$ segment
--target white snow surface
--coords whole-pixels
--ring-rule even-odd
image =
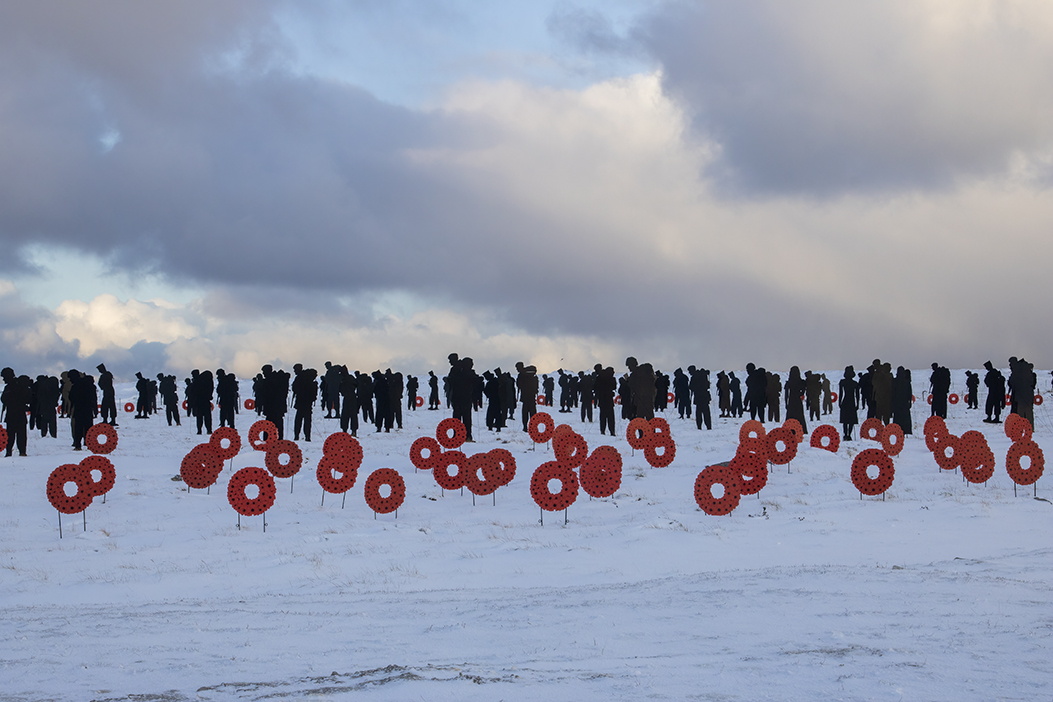
[[[849,477],[852,455],[877,444],[856,438],[834,454],[804,444],[788,468],[775,466],[759,496],[746,497],[730,516],[708,516],[693,501],[694,477],[706,466],[733,457],[742,420],[717,419],[708,432],[666,410],[678,451],[671,467],[654,469],[627,445],[619,416],[617,438],[599,436],[598,426],[548,407],[557,423],[568,423],[594,447],[613,444],[624,456],[622,488],[612,498],[592,500],[583,492],[566,513],[545,513],[543,525],[528,488],[534,468],[553,458],[550,445],[535,446],[515,421],[499,434],[486,431],[483,411],[474,414],[476,443],[461,448],[468,454],[502,446],[517,458],[517,478],[490,498],[442,491],[429,472],[415,472],[407,454],[414,438],[433,434],[447,411],[404,411],[404,429],[376,435],[369,426],[358,432],[366,456],[343,508],[339,496],[323,495],[314,475],[325,437],[340,427],[316,408],[313,442],[300,442],[305,465],[293,481],[279,479],[277,501],[266,517],[239,518],[225,498],[232,470],[264,462],[246,443],[208,494],[173,480],[187,451],[202,441],[186,417],[181,427],[168,427],[160,414],[143,421],[121,411],[114,489],[80,515],[62,517],[63,539],[44,489],[50,470],[88,455],[71,451],[68,422],[60,420],[58,440],[30,432],[29,457],[0,459],[0,660],[0,700],[554,700],[1024,700],[1053,699],[1053,511],[1046,478],[1016,491],[1004,468],[1008,440],[1001,425],[982,424],[982,412],[952,404],[947,425],[953,434],[976,428],[987,436],[1000,465],[986,486],[938,469],[921,436],[928,407],[919,400],[914,409],[914,432],[895,461],[895,483],[884,497],[860,497]],[[363,499],[364,478],[380,466],[398,469],[407,483],[407,499],[396,514],[374,515]],[[1053,449],[1050,402],[1036,408],[1036,442]],[[256,413],[241,410],[236,423],[243,438]]]

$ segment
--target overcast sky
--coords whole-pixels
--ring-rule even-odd
[[[711,2],[512,0],[353,0],[305,3],[226,0],[54,2],[0,4],[0,362],[31,374],[107,362],[120,376],[221,366],[251,376],[263,363],[320,365],[327,359],[356,368],[444,369],[449,351],[473,356],[481,369],[526,360],[545,370],[622,364],[629,353],[670,371],[678,365],[836,368],[881,357],[896,365],[970,367],[1018,354],[1049,368],[1053,191],[1053,15],[1043,0],[832,0]]]

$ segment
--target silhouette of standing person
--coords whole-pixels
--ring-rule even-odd
[[[674,372],[672,382],[675,406],[680,419],[685,419],[685,413],[688,419],[691,415],[690,390],[690,382],[689,377],[685,374],[682,368],[677,368]]]
[[[1009,388],[1013,404],[1013,411],[1020,416],[1025,418],[1034,428],[1034,397],[1037,384],[1037,377],[1033,370],[1033,365],[1022,358],[1011,363],[1010,368]]]
[[[843,440],[852,440],[852,433],[855,426],[858,422],[858,384],[855,379],[855,372],[853,366],[846,366],[843,378],[839,384],[839,419],[843,427]]]
[[[728,373],[729,383],[729,388],[731,396],[731,408],[730,413],[732,417],[742,417],[744,412],[742,404],[741,383],[740,379],[738,379],[733,371]]]
[[[966,382],[967,392],[966,397],[967,409],[978,409],[978,397],[979,378],[978,374],[971,371],[966,371],[967,378]]]
[[[536,399],[538,394],[539,386],[536,367],[532,365],[526,367],[521,361],[516,363],[517,376],[516,385],[519,390],[523,431],[527,431],[530,419],[537,413]]]
[[[892,422],[900,426],[905,435],[912,435],[912,424],[911,411],[913,391],[910,371],[902,366],[899,366],[894,380],[893,378],[891,399],[892,407]]]
[[[932,396],[931,416],[939,416],[946,419],[947,413],[947,403],[951,380],[949,370],[940,366],[935,362],[931,364],[932,372],[930,376],[930,389]]]
[[[1000,423],[1000,414],[1005,405],[1006,385],[1005,378],[1000,371],[994,368],[991,361],[986,361],[984,367],[987,371],[984,380],[985,386],[989,389],[985,407],[987,417],[983,421],[987,423]]]
[[[636,417],[640,417],[649,420],[654,418],[654,405],[656,393],[656,378],[653,368],[650,363],[639,364],[635,357],[628,357],[625,364],[629,370],[629,383]]]
[[[408,375],[406,378],[407,409],[411,411],[416,411],[417,407],[416,401],[419,384],[418,378],[412,375]]]
[[[731,416],[731,405],[730,380],[726,372],[722,370],[717,375],[718,406],[720,410],[719,417],[723,418]]]
[[[821,382],[818,375],[809,370],[805,374],[805,383],[808,414],[810,418],[820,422],[821,400]]]
[[[158,374],[159,384],[159,391],[161,395],[163,405],[165,406],[167,423],[170,427],[174,421],[177,426],[181,426],[180,419],[178,391],[176,380],[176,376],[172,375],[166,376],[160,373]]]
[[[57,438],[57,408],[61,393],[58,377],[42,375],[38,377],[36,385],[37,426],[40,431],[42,438],[49,434],[53,438]]]
[[[235,416],[239,399],[239,388],[237,378],[231,373],[226,373],[222,368],[217,370],[216,392],[219,408],[219,427],[227,426],[235,429]]]
[[[803,400],[806,389],[806,383],[802,377],[798,366],[792,366],[784,387],[786,414],[787,419],[795,419],[801,424],[804,435],[808,433]]]
[[[325,365],[323,402],[326,413],[326,418],[341,417],[340,404],[340,391],[341,375],[339,366],[334,366],[330,361],[326,361]]]
[[[614,398],[617,388],[617,383],[613,367],[604,368],[598,362],[594,367],[596,375],[593,391],[599,411],[599,420],[602,436],[608,428],[611,436],[615,436],[615,423]]]
[[[890,363],[882,363],[879,359],[875,359],[872,366],[870,367],[874,416],[880,419],[882,423],[887,425],[891,421],[892,411],[892,388],[893,380]]]
[[[767,373],[767,397],[768,417],[769,421],[780,422],[781,418],[782,383],[779,375],[774,373]]]
[[[692,365],[688,367],[689,380],[689,389],[692,394],[695,407],[696,428],[701,430],[703,423],[708,431],[712,429],[710,405],[711,401],[711,383],[709,377],[709,371],[705,369],[697,369]]]
[[[101,421],[115,427],[117,426],[116,419],[117,414],[115,398],[115,391],[113,383],[113,374],[108,371],[103,363],[101,363],[96,367],[100,374],[97,386],[102,391],[101,414]]]
[[[299,441],[301,429],[303,433],[305,442],[310,442],[313,416],[313,406],[318,397],[319,385],[316,379],[318,373],[314,368],[303,369],[299,363],[294,368],[295,376],[292,385],[294,414],[294,440]]]
[[[32,392],[31,385],[23,382],[22,378],[29,378],[25,376],[17,377],[11,367],[4,367],[0,373],[5,385],[0,400],[5,413],[8,442],[5,455],[10,458],[16,445],[20,456],[27,456],[27,413],[30,409]]]
[[[82,442],[97,413],[97,395],[94,383],[90,376],[71,369],[68,373],[72,384],[70,392],[70,406],[71,430],[73,437],[73,450],[78,451],[82,450]]]
[[[209,436],[212,432],[212,403],[214,396],[214,383],[211,371],[206,370],[200,373],[193,371],[196,375],[192,383],[192,394],[193,400],[192,411],[196,418],[197,434],[202,434],[203,427]]]
[[[823,405],[823,415],[827,415],[833,413],[833,402],[831,382],[824,373],[820,375],[822,389]]]
[[[143,376],[141,372],[136,372],[137,381],[135,387],[138,394],[136,405],[136,419],[143,419],[148,418],[150,385],[148,380]]]
[[[579,371],[578,378],[578,383],[580,403],[580,413],[582,422],[593,423],[594,388],[595,384],[595,375],[586,375],[583,371]]]
[[[362,422],[372,424],[375,422],[375,411],[373,403],[373,380],[369,373],[360,373],[356,370],[356,376],[358,384],[358,403],[362,413]]]
[[[746,400],[749,410],[750,418],[763,423],[765,419],[765,406],[767,402],[767,375],[764,368],[758,368],[752,363],[748,363],[746,367],[747,374],[746,379]]]
[[[280,370],[275,371],[269,363],[261,368],[264,378],[264,408],[263,413],[265,418],[275,424],[279,440],[284,438],[284,419],[287,409],[287,399],[288,393],[287,382],[284,378],[284,372]]]
[[[340,381],[339,388],[342,399],[341,403],[340,424],[342,432],[350,432],[352,436],[356,436],[359,425],[358,412],[358,383],[356,377],[350,373],[346,366],[340,366]]]
[[[401,430],[403,426],[402,419],[402,401],[404,393],[404,382],[402,372],[393,372],[389,367],[385,372],[384,376],[386,381],[389,395],[389,404],[388,408],[390,420],[387,424],[388,429],[396,427]]]
[[[472,411],[474,390],[477,383],[477,376],[473,368],[473,360],[467,357],[460,360],[455,352],[449,356],[451,367],[449,378],[453,416],[464,424],[466,431],[467,441],[473,441],[472,428]]]
[[[374,419],[375,433],[378,433],[385,429],[389,432],[392,425],[392,421],[390,409],[390,397],[387,382],[384,376],[378,369],[372,373],[373,392],[375,401]]]
[[[484,394],[488,402],[485,418],[487,430],[499,432],[504,425],[504,409],[502,403],[502,396],[499,378],[500,368],[497,368],[497,375],[488,370],[483,372],[484,386]]]
[[[876,416],[873,400],[873,396],[872,375],[869,369],[866,373],[861,373],[858,381],[859,391],[859,399],[860,409],[867,408],[867,418]]]
[[[553,397],[555,382],[555,380],[546,374],[543,377],[543,382],[542,384],[544,392],[545,401],[545,405],[549,407],[553,406]]]
[[[429,370],[429,410],[438,410],[440,407],[440,403],[438,385],[438,379],[433,370]]]
[[[622,419],[628,421],[632,420],[635,416],[631,388],[629,384],[629,374],[623,374],[618,381],[618,399],[620,400],[622,408],[621,413]]]

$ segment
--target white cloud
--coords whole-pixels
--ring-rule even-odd
[[[187,320],[188,315],[186,310],[177,305],[163,301],[155,302],[141,302],[133,299],[123,302],[111,294],[102,294],[88,302],[77,300],[68,300],[61,303],[55,311],[55,331],[65,342],[78,342],[81,357],[92,355],[100,349],[110,346],[129,348],[139,342],[157,342],[169,344],[181,338],[191,338],[199,335],[201,327]]]

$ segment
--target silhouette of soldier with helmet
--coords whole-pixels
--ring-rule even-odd
[[[97,386],[102,392],[101,411],[101,421],[115,427],[118,426],[116,422],[117,412],[115,398],[115,391],[113,383],[113,374],[108,371],[102,362],[96,367],[100,374]]]

